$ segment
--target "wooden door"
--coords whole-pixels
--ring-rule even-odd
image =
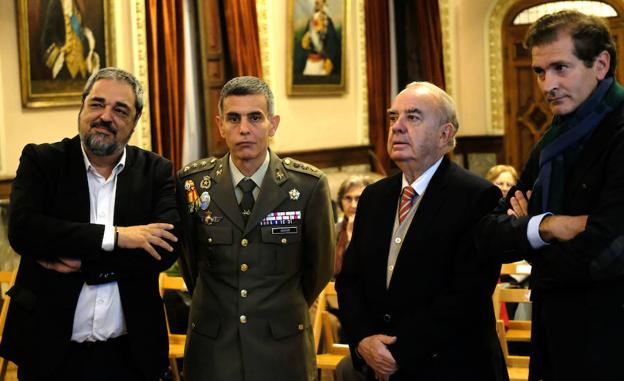
[[[523,41],[529,25],[512,25],[514,19],[521,11],[546,1],[527,0],[512,7],[506,15],[503,21],[503,66],[505,101],[505,135],[504,139],[505,157],[506,162],[521,170],[523,165],[528,159],[531,149],[549,127],[552,119],[552,114],[538,86],[536,78],[531,67],[531,56],[529,51],[523,47]],[[618,52],[623,52],[624,42],[624,33],[623,10],[621,6],[610,1],[603,1],[613,6],[619,16],[608,19],[610,27],[615,38]],[[620,61],[615,75],[621,84],[624,77],[624,67]],[[619,53],[620,60],[624,59],[624,54]]]

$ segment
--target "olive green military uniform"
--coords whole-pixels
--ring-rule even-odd
[[[328,185],[325,175],[316,168],[292,159],[281,159],[270,151],[270,163],[246,226],[237,203],[231,177],[228,157],[202,159],[185,166],[178,174],[178,194],[185,230],[183,267],[187,283],[193,294],[184,365],[184,376],[187,381],[282,381],[315,380],[316,370],[313,336],[308,309],[331,277],[333,270],[335,237]]]

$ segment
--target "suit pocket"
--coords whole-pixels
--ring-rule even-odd
[[[198,319],[191,322],[190,327],[191,331],[200,335],[210,338],[214,339],[218,336],[220,328],[220,320],[214,316],[209,318]]]
[[[12,288],[7,291],[7,295],[11,297],[11,303],[17,304],[25,310],[32,312],[35,308],[37,302],[37,298],[35,294],[31,291],[25,288],[19,284],[15,284]]]
[[[277,340],[283,339],[294,335],[304,333],[302,332],[310,326],[309,319],[306,319],[304,314],[303,314],[298,311],[291,311],[278,314],[269,320],[269,326],[272,336]],[[305,313],[307,313],[306,309]]]
[[[278,274],[291,273],[299,270],[301,261],[301,255],[302,225],[274,225],[272,226],[265,226],[261,227],[261,232],[262,242],[268,246],[273,248],[274,255],[266,255],[263,253],[262,261],[271,262],[264,265],[267,268],[273,269],[273,272]]]

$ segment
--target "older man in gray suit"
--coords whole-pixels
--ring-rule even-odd
[[[185,359],[185,380],[192,381],[315,380],[316,371],[313,336],[308,309],[332,275],[335,239],[328,184],[322,172],[312,166],[287,158],[282,160],[268,148],[268,138],[274,135],[280,120],[273,112],[273,94],[265,83],[254,77],[239,77],[228,82],[222,90],[217,121],[220,132],[230,151],[224,157],[200,159],[184,167],[178,174],[178,192],[185,230],[183,267],[187,282],[193,294]]]

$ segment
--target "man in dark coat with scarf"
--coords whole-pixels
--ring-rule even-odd
[[[601,19],[574,11],[561,11],[541,18],[529,28],[525,42],[532,55],[532,64],[540,88],[554,115],[552,125],[533,150],[523,170],[517,191],[511,193],[512,197],[480,223],[479,249],[506,262],[527,258],[533,266],[531,285],[533,305],[532,346],[529,380],[559,381],[590,380],[623,380],[624,372],[620,366],[624,353],[624,237],[624,130],[624,89],[614,79],[616,60],[615,44],[606,23]]]

